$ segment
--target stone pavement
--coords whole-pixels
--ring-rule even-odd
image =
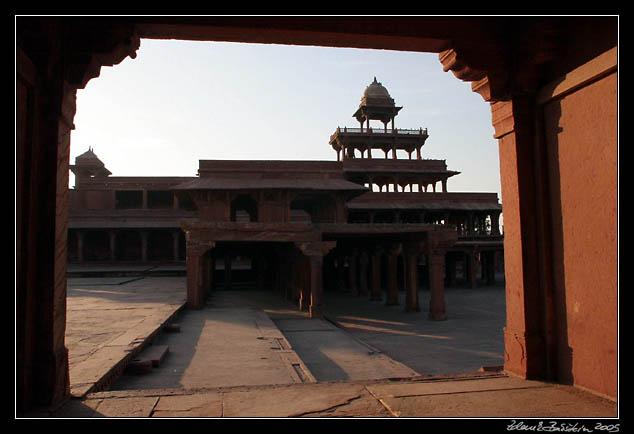
[[[82,396],[90,392],[104,389],[122,373],[128,363],[136,357],[178,314],[185,304],[184,277],[143,278],[131,276],[121,277],[67,278],[67,310],[66,343],[69,353],[70,389],[73,396]]]
[[[390,306],[346,293],[325,292],[326,318],[314,321],[275,294],[250,290],[219,291],[212,294],[204,310],[181,310],[185,297],[183,277],[129,278],[123,280],[69,278],[67,344],[71,358],[71,390],[76,397],[57,409],[37,409],[24,417],[70,418],[119,417],[130,418],[169,417],[280,418],[296,417],[431,418],[588,418],[615,418],[618,413],[617,403],[571,387],[509,377],[494,369],[477,372],[482,367],[503,364],[502,328],[505,322],[503,287],[449,288],[446,293],[448,321],[436,322],[426,318],[427,291],[420,291],[421,312],[403,313],[403,305]],[[170,348],[165,357],[144,375],[131,375],[123,372],[154,347]],[[177,322],[179,333],[167,333],[166,326]]]

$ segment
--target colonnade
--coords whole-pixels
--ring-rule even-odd
[[[69,229],[69,246],[68,250],[69,262],[82,264],[88,262],[114,262],[163,260],[178,261],[183,259],[184,235],[180,228],[166,229]]]
[[[299,310],[308,312],[311,317],[320,317],[323,312],[323,291],[345,290],[373,301],[384,301],[387,306],[399,305],[399,287],[405,290],[405,301],[404,310],[408,312],[421,312],[421,304],[419,297],[419,275],[422,268],[430,295],[428,316],[433,320],[443,320],[447,318],[444,297],[446,255],[450,246],[440,242],[430,243],[402,241],[386,242],[369,246],[340,245],[334,241],[276,243],[250,249],[255,283],[258,288],[263,289],[267,281],[276,293],[297,304]],[[213,287],[231,288],[234,283],[233,259],[238,253],[227,244],[209,242],[201,246],[189,246],[187,252],[188,302],[191,308],[200,308]],[[216,261],[223,261],[223,272],[216,271]],[[420,266],[422,261],[426,267]]]
[[[361,210],[351,209],[349,216],[349,223],[426,223],[455,225],[458,232],[459,236],[494,236],[501,235],[500,225],[499,223],[501,212],[497,210],[485,211],[429,211],[413,209],[393,210],[386,209],[376,210]]]

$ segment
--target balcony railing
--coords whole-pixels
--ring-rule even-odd
[[[428,135],[428,130],[423,128],[415,129],[390,129],[386,130],[382,129],[372,129],[374,128],[364,129],[358,128],[338,127],[336,132],[343,133],[355,133],[378,134],[392,134],[415,135]]]

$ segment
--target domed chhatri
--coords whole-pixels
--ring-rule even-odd
[[[76,179],[81,180],[89,178],[109,176],[112,173],[107,169],[106,169],[102,161],[95,154],[92,147],[89,147],[88,151],[76,157],[75,164],[70,166],[71,171],[76,175]]]
[[[363,98],[383,98],[391,100],[393,105],[394,102],[390,95],[388,91],[381,83],[377,81],[376,77],[374,77],[374,81],[366,88],[363,94]]]
[[[359,107],[353,115],[357,120],[362,128],[365,122],[369,129],[369,120],[378,120],[382,122],[387,130],[387,123],[391,121],[393,126],[394,118],[402,107],[396,107],[394,100],[390,95],[387,89],[374,77],[374,81],[368,85],[363,93]]]

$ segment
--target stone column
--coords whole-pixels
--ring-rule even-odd
[[[368,254],[364,249],[359,256],[359,295],[367,296],[368,292],[368,263],[369,259]]]
[[[231,251],[227,248],[224,255],[224,283],[227,290],[231,289],[232,283],[232,262]]]
[[[143,189],[145,190],[142,190],[142,209],[147,209],[147,190]]]
[[[548,200],[540,201],[544,190],[552,183],[544,169],[548,163],[542,142],[535,139],[541,135],[535,125],[536,112],[533,100],[528,96],[491,103],[492,120],[495,130],[494,138],[498,139],[502,193],[504,200],[505,226],[509,228],[505,233],[504,252],[506,287],[506,325],[504,329],[505,349],[505,370],[523,377],[544,377],[549,369],[555,371],[552,362],[556,357],[556,343],[550,334],[553,329],[552,298],[546,292],[552,279],[549,268],[544,266],[549,254],[543,228],[550,227],[544,216],[550,212]]]
[[[332,241],[330,242],[317,241],[311,242],[296,243],[297,246],[308,259],[310,300],[309,311],[310,318],[319,318],[323,316],[323,287],[322,276],[323,256],[336,246],[336,242]]]
[[[258,252],[255,258],[256,278],[256,285],[257,289],[261,291],[264,290],[265,277],[266,265],[266,259],[262,253],[263,252]]]
[[[387,270],[388,276],[387,284],[388,286],[386,304],[389,305],[398,305],[398,256],[401,251],[401,244],[393,244],[387,248]]]
[[[445,307],[444,290],[445,253],[444,249],[438,248],[433,248],[428,252],[429,276],[430,300],[429,311],[429,319],[434,320],[446,320],[447,318]]]
[[[179,242],[180,230],[174,230],[176,231],[172,231],[173,245],[173,258],[174,262],[179,260],[179,255],[178,257],[179,251]]]
[[[84,231],[82,230],[78,230],[77,232],[76,230],[77,243],[77,247],[78,263],[83,265],[84,259],[83,253],[84,249]]]
[[[323,255],[309,255],[310,281],[310,297],[309,314],[311,318],[317,318],[323,316],[323,298],[322,275]]]
[[[478,261],[477,256],[478,258],[478,251],[474,249],[468,255],[468,266],[467,277],[469,284],[471,288],[477,288],[477,273]]]
[[[199,309],[203,307],[205,299],[207,295],[207,290],[206,285],[210,286],[211,282],[207,273],[208,269],[207,260],[205,256],[205,252],[214,247],[215,243],[211,242],[204,243],[192,242],[187,244],[186,251],[187,293],[187,307],[191,309]]]
[[[372,252],[371,258],[372,286],[372,290],[370,300],[375,301],[380,301],[382,298],[381,275],[381,262],[382,248],[376,247]]]
[[[338,251],[336,256],[337,272],[336,270],[337,286],[339,291],[345,291],[345,287],[344,270],[345,257],[343,253]]]
[[[418,295],[418,277],[417,273],[418,261],[420,250],[418,243],[406,243],[404,246],[405,278],[405,287],[406,295],[405,312],[415,311],[418,312],[420,311]]]
[[[115,256],[116,248],[116,231],[112,230],[108,230],[109,244],[109,260],[113,263],[116,259],[116,254]]]
[[[357,274],[358,249],[354,248],[352,248],[348,257],[348,266],[349,264],[348,273],[348,281],[350,290],[353,295],[358,295]]]
[[[143,262],[146,262],[148,257],[147,253],[148,251],[148,232],[146,231],[140,231],[141,239],[141,258]]]

